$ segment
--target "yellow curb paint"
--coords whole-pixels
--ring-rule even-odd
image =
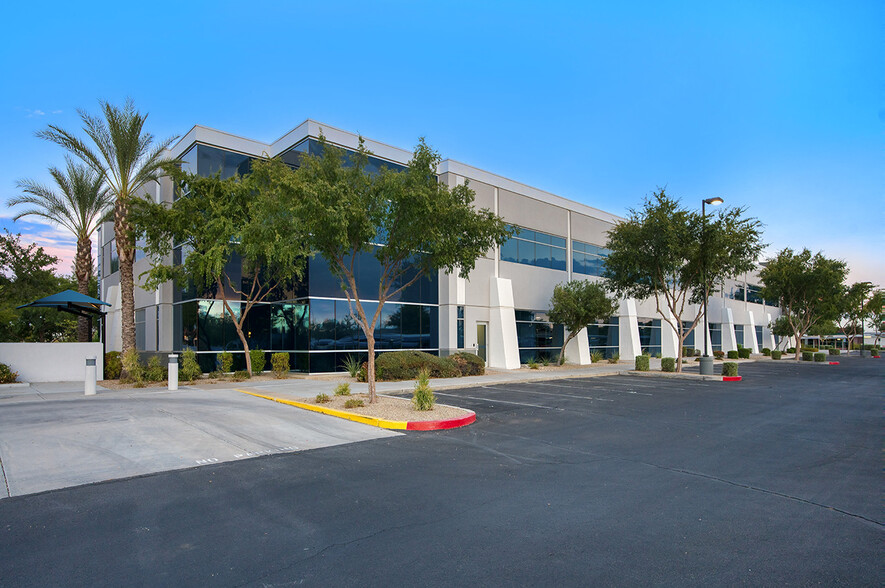
[[[407,429],[408,422],[404,421],[394,421],[350,413],[333,409],[321,407],[305,403],[263,395],[239,389],[235,389],[235,391],[256,397],[265,399],[319,413],[382,428],[391,429]]]

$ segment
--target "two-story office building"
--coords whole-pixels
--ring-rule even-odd
[[[494,211],[521,231],[516,236],[478,261],[468,280],[441,272],[422,280],[385,305],[376,334],[377,350],[418,349],[445,355],[463,349],[481,355],[491,367],[514,369],[529,358],[556,354],[563,341],[563,329],[545,320],[554,285],[572,279],[600,280],[606,257],[607,231],[621,220],[618,216],[452,160],[443,160],[438,169],[439,180],[453,187],[467,181],[476,194],[475,206]],[[306,279],[250,311],[245,331],[252,349],[290,352],[292,370],[307,372],[337,371],[347,356],[365,354],[365,340],[352,318],[345,298],[322,258],[310,259]],[[242,366],[242,346],[229,320],[225,320],[220,297],[213,291],[198,292],[169,282],[153,292],[136,288],[136,334],[138,350],[163,353],[194,348],[205,370],[212,369],[220,351],[232,351]],[[357,148],[358,135],[308,120],[270,145],[196,125],[170,149],[170,156],[180,159],[187,170],[203,175],[249,173],[251,159],[277,155],[295,166],[300,153],[315,152],[319,135],[348,150]],[[643,351],[676,357],[678,337],[656,312],[654,300],[620,300],[618,314],[591,326],[572,341],[567,354],[571,362],[589,364],[592,351],[629,360]],[[758,282],[752,274],[728,280],[709,302],[709,338],[711,349],[727,351],[742,345],[756,351],[776,345],[768,326],[779,310],[758,297]],[[106,223],[100,233],[99,269],[102,299],[111,303],[106,332],[109,351],[121,348],[119,272],[112,227]],[[412,152],[366,139],[366,145],[373,153],[372,166],[404,166]],[[370,254],[359,260],[360,293],[372,292],[377,286],[378,264]],[[170,201],[177,196],[168,177],[149,187],[149,196],[158,201]],[[704,340],[702,321],[686,341],[688,347],[701,348]],[[234,280],[248,279],[235,257],[228,264]],[[139,251],[135,265],[135,277],[148,269],[150,263]],[[179,260],[188,253],[177,248],[172,258]]]

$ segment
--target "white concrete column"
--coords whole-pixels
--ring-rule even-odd
[[[488,367],[507,369],[519,369],[520,365],[512,284],[509,279],[492,277],[490,283],[489,333],[487,334],[488,358]]]
[[[776,345],[773,334],[770,328],[772,321],[772,317],[770,313],[765,313],[765,323],[763,326],[763,340],[762,347],[766,347],[772,350],[776,349]]]
[[[566,346],[566,362],[573,363],[580,365],[590,365],[592,362],[590,352],[588,334],[585,326],[578,333]]]
[[[722,311],[721,333],[722,343],[722,351],[725,352],[737,350],[737,343],[735,333],[734,319],[732,309],[728,308],[723,308]]]
[[[661,357],[678,357],[679,339],[678,333],[663,319],[661,321]],[[675,318],[669,309],[664,310],[669,319],[676,323]]]
[[[635,300],[631,299],[621,300],[619,311],[619,354],[621,359],[631,361],[637,356],[641,354],[641,347],[638,330],[638,320]]]
[[[757,340],[755,318],[753,311],[747,311],[748,321],[749,324],[744,326],[744,337],[745,347],[749,347],[751,349],[751,353],[756,354],[760,353],[761,348]]]

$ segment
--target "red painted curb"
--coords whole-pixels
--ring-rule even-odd
[[[838,365],[841,363],[837,361],[831,361],[830,360],[829,365]]]
[[[722,381],[740,381],[742,380],[742,376],[723,376]]]
[[[475,413],[470,415],[456,419],[433,421],[408,421],[406,430],[426,431],[431,430],[439,430],[456,428],[468,425],[476,421],[476,417]]]

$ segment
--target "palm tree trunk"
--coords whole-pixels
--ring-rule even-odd
[[[128,219],[128,203],[122,198],[118,198],[115,203],[114,218],[114,224],[115,238],[117,245],[119,261],[121,296],[121,308],[122,352],[126,353],[129,349],[135,349],[134,286],[133,268],[135,251],[131,239],[131,229]]]
[[[89,237],[80,236],[77,243],[77,249],[75,261],[75,274],[77,281],[79,294],[89,295],[89,290],[88,290],[92,267],[92,243]],[[91,319],[81,315],[78,319],[77,333],[79,342],[89,342],[92,338]]]

